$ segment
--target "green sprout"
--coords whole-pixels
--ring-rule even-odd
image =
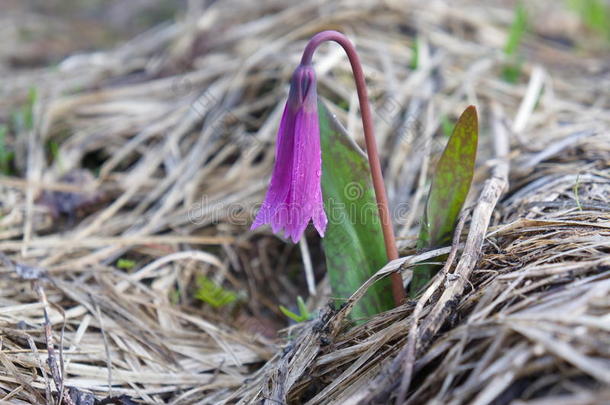
[[[49,156],[52,162],[56,163],[59,168],[61,169],[62,167],[62,163],[60,157],[60,146],[58,141],[52,139],[47,142],[46,147]]]
[[[232,291],[224,289],[223,287],[216,284],[215,282],[204,276],[198,276],[197,281],[198,289],[195,294],[196,298],[210,305],[215,308],[221,308],[233,303],[237,300],[237,294]]]
[[[602,0],[568,0],[568,6],[579,14],[580,18],[587,28],[605,37],[606,40],[610,41],[610,5],[606,5]]]
[[[120,258],[117,262],[117,266],[119,269],[130,270],[136,266],[136,262],[132,260],[128,259]]]
[[[0,173],[7,175],[11,175],[11,164],[14,158],[14,152],[9,149],[6,142],[6,136],[8,131],[6,125],[0,125]]]
[[[304,301],[299,295],[297,298],[297,306],[300,314],[296,314],[285,307],[281,305],[279,307],[280,311],[286,316],[294,321],[298,323],[307,321],[312,319],[313,315],[309,312]]]
[[[416,70],[419,66],[420,52],[420,38],[416,37],[411,47],[412,53],[412,55],[409,68],[410,67],[412,70]]]
[[[521,61],[518,52],[522,39],[527,29],[528,24],[526,11],[521,2],[518,2],[515,8],[514,17],[504,49],[504,54],[509,62],[504,67],[502,74],[503,79],[507,82],[512,83],[516,83],[521,73]]]
[[[30,88],[27,98],[26,103],[17,110],[11,113],[11,122],[14,132],[27,131],[32,130],[34,126],[34,119],[33,108],[37,98],[37,93],[35,88]],[[5,125],[0,125],[0,173],[7,175],[11,175],[12,173],[11,169],[14,158],[14,152],[8,149],[7,140],[8,127]]]
[[[17,131],[25,130],[29,130],[33,129],[34,125],[34,119],[33,108],[37,98],[37,92],[35,88],[30,88],[26,102],[21,108],[12,114],[13,123]]]

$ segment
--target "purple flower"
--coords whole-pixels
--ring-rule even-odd
[[[250,229],[254,229],[264,224],[270,224],[274,233],[284,230],[286,235],[296,243],[301,237],[311,219],[320,236],[324,236],[327,223],[327,218],[324,211],[320,181],[321,177],[321,155],[315,72],[311,64],[299,65],[292,76],[289,96],[283,114],[277,136],[276,157],[269,188],[264,201]]]

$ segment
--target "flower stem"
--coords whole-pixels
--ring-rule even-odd
[[[361,113],[367,154],[371,171],[373,185],[375,192],[388,260],[398,259],[398,254],[388,204],[374,132],[373,120],[368,97],[363,69],[354,46],[346,36],[339,32],[330,30],[320,32],[311,38],[304,51],[301,61],[302,66],[312,64],[312,57],[315,50],[322,42],[333,41],[339,44],[347,54],[354,76]],[[401,275],[393,272],[391,276],[393,297],[396,305],[402,304],[405,298],[405,293]]]

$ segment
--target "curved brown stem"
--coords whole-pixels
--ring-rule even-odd
[[[371,171],[373,185],[375,192],[388,260],[398,259],[398,254],[388,204],[374,133],[373,120],[368,97],[364,73],[358,56],[355,47],[347,37],[338,31],[322,31],[311,38],[305,49],[300,64],[307,65],[312,64],[312,57],[315,50],[322,42],[333,41],[339,44],[346,51],[354,76],[361,113],[367,154]],[[405,298],[405,293],[401,276],[398,272],[391,275],[393,296],[396,306],[402,304]]]

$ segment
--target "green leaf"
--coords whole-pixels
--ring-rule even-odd
[[[298,296],[297,299],[297,305],[299,310],[301,314],[305,316],[309,319],[310,317],[310,315],[306,305],[304,301],[301,296]]]
[[[38,97],[37,93],[37,89],[32,86],[29,90],[26,104],[23,108],[23,112],[25,127],[29,130],[34,129],[34,105]]]
[[[6,136],[8,131],[6,125],[0,125],[0,173],[7,175],[11,175],[11,165],[14,158],[14,152],[9,149],[6,140]]]
[[[322,153],[322,186],[325,209],[328,219],[328,224],[325,236],[322,240],[333,297],[343,299],[347,298],[378,270],[387,263],[387,259],[378,211],[370,176],[368,161],[361,149],[357,146],[323,104],[319,102],[319,116]],[[386,278],[379,281],[372,286],[351,312],[352,319],[369,317],[394,307],[390,279]]]
[[[518,2],[515,8],[515,13],[513,22],[511,26],[508,38],[504,48],[504,51],[507,56],[511,56],[515,55],[520,45],[522,38],[525,33],[527,29],[527,15],[526,11],[521,2]]]
[[[229,305],[237,300],[237,294],[232,291],[227,290],[217,284],[211,280],[204,276],[198,276],[197,279],[198,289],[195,295],[195,297],[205,302],[215,308],[220,308]]]
[[[410,63],[410,67],[412,70],[416,70],[419,66],[420,52],[420,44],[421,40],[418,35],[414,40],[411,49],[412,47],[412,55]]]
[[[598,33],[604,36],[606,40],[610,40],[610,4],[606,5],[602,0],[570,0],[568,3],[570,8],[579,13],[581,20],[589,29]]]
[[[296,322],[303,322],[313,319],[312,315],[308,310],[305,303],[302,298],[303,297],[297,296],[297,306],[299,310],[299,315],[293,312],[287,308],[281,305],[279,307],[280,311],[286,316]]]
[[[516,83],[521,75],[521,60],[518,54],[518,50],[520,46],[523,37],[528,28],[527,15],[526,11],[521,2],[519,2],[515,7],[513,23],[510,28],[509,34],[504,48],[504,52],[508,60],[502,70],[502,76],[503,80],[509,83]]]
[[[120,269],[130,270],[136,266],[136,262],[133,260],[121,258],[117,260],[117,267]]]
[[[37,93],[36,88],[33,87],[29,89],[27,98],[26,103],[16,110],[11,113],[12,126],[15,132],[29,131],[34,128],[34,105],[37,99]]]
[[[447,245],[451,242],[458,217],[470,189],[474,171],[478,138],[478,120],[475,106],[469,106],[462,114],[455,126],[446,147],[437,164],[431,183],[430,191],[427,200],[417,247],[431,249]],[[440,266],[433,264],[423,264],[415,267],[410,289],[411,296],[415,296],[438,270]]]
[[[505,82],[513,84],[517,83],[521,75],[521,61],[517,60],[516,62],[505,64],[502,70],[502,78]]]

